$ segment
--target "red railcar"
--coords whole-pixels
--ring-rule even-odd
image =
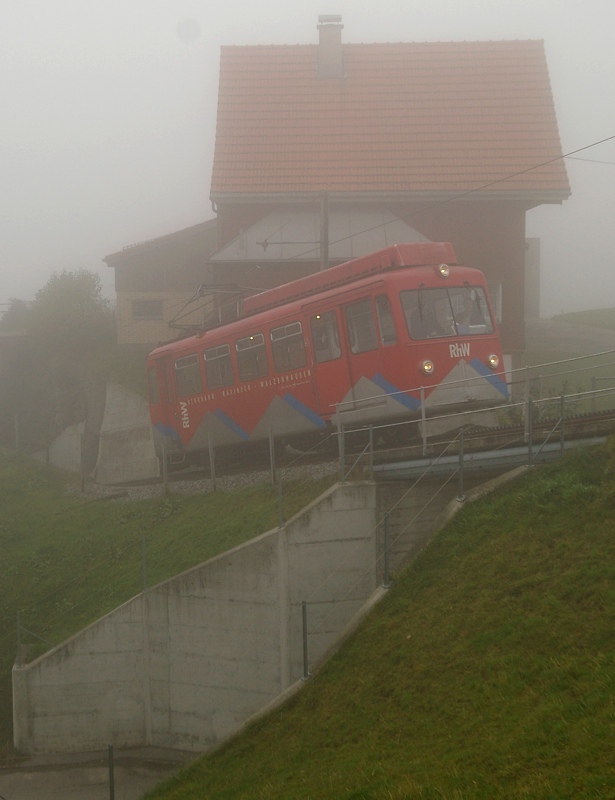
[[[502,356],[496,324],[481,271],[456,264],[454,249],[449,243],[416,243],[393,246],[245,299],[237,310],[238,319],[155,349],[147,358],[151,416],[158,448],[165,442],[167,453],[197,453],[211,447],[326,430],[331,423],[360,424],[495,405],[508,399],[508,388],[502,372]]]

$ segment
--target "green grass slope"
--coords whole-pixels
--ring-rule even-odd
[[[30,660],[71,635],[140,592],[144,584],[154,585],[278,525],[279,492],[268,484],[243,489],[231,494],[220,492],[195,496],[170,496],[152,500],[94,502],[66,491],[69,478],[64,474],[0,451],[0,753],[11,758],[12,722],[11,671],[17,653],[17,616],[19,612],[25,656]],[[329,486],[333,479],[283,485],[284,514],[288,519]]]
[[[557,321],[574,323],[584,325],[611,329],[615,329],[615,308],[605,308],[586,311],[564,313],[554,316],[553,320]]]
[[[150,800],[400,800],[404,798],[615,798],[615,442],[605,447],[575,452],[561,464],[533,470],[499,492],[465,508],[394,584],[384,601],[330,663],[291,700],[211,755],[204,757],[146,796]]]

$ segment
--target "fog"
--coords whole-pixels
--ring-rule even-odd
[[[573,195],[563,205],[545,206],[527,213],[527,235],[542,239],[542,314],[547,317],[562,311],[615,306],[614,251],[615,139],[591,146],[615,135],[615,52],[611,43],[614,17],[611,0],[414,0],[410,3],[399,0],[329,0],[328,6],[314,0],[243,2],[232,0],[215,5],[193,0],[21,0],[18,4],[3,0],[0,33],[0,85],[3,123],[0,149],[2,188],[0,199],[0,305],[15,297],[31,300],[54,270],[87,268],[100,273],[107,296],[112,296],[113,273],[101,259],[125,246],[175,231],[213,217],[209,193],[215,130],[220,45],[317,43],[317,15],[324,13],[343,14],[343,42],[544,39],[564,154],[582,149],[566,161]]]

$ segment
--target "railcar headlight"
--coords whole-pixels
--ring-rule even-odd
[[[425,359],[420,363],[420,368],[425,375],[432,375],[435,370],[435,366],[433,362],[429,359]]]
[[[450,267],[446,264],[441,264],[438,268],[438,272],[441,277],[447,279],[450,275]]]
[[[492,370],[496,370],[499,366],[500,364],[500,360],[499,357],[495,354],[490,354],[487,360],[489,366]]]

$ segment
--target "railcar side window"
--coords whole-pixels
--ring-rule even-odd
[[[409,334],[414,339],[421,339],[482,334],[494,332],[493,323],[490,316],[485,293],[482,287],[463,286],[444,289],[425,289],[402,291],[400,296]]]
[[[377,349],[378,345],[376,334],[375,322],[370,300],[367,299],[362,301],[346,306],[346,320],[351,352],[355,354],[361,353]]]
[[[381,295],[376,297],[375,301],[376,311],[378,322],[381,342],[385,346],[393,344],[397,342],[397,335],[391,305],[387,295]]]
[[[290,324],[277,328],[271,330],[271,336],[274,364],[277,371],[281,372],[304,367],[306,364],[306,355],[301,322],[295,322]]]
[[[155,405],[159,403],[160,399],[159,395],[157,375],[157,370],[155,366],[151,366],[148,370],[148,380],[149,394],[150,402]]]
[[[243,381],[253,380],[257,378],[264,377],[268,374],[268,366],[264,338],[263,334],[258,333],[237,341],[236,346],[239,374],[240,379]]]
[[[207,385],[209,389],[216,389],[232,385],[234,381],[233,369],[231,360],[230,347],[227,343],[216,347],[205,350],[204,356]]]
[[[182,397],[202,392],[202,380],[198,355],[193,353],[191,355],[175,360],[175,377],[178,394]]]
[[[311,318],[310,323],[315,359],[318,364],[337,359],[341,356],[341,350],[339,333],[336,313],[331,311],[316,315]]]

